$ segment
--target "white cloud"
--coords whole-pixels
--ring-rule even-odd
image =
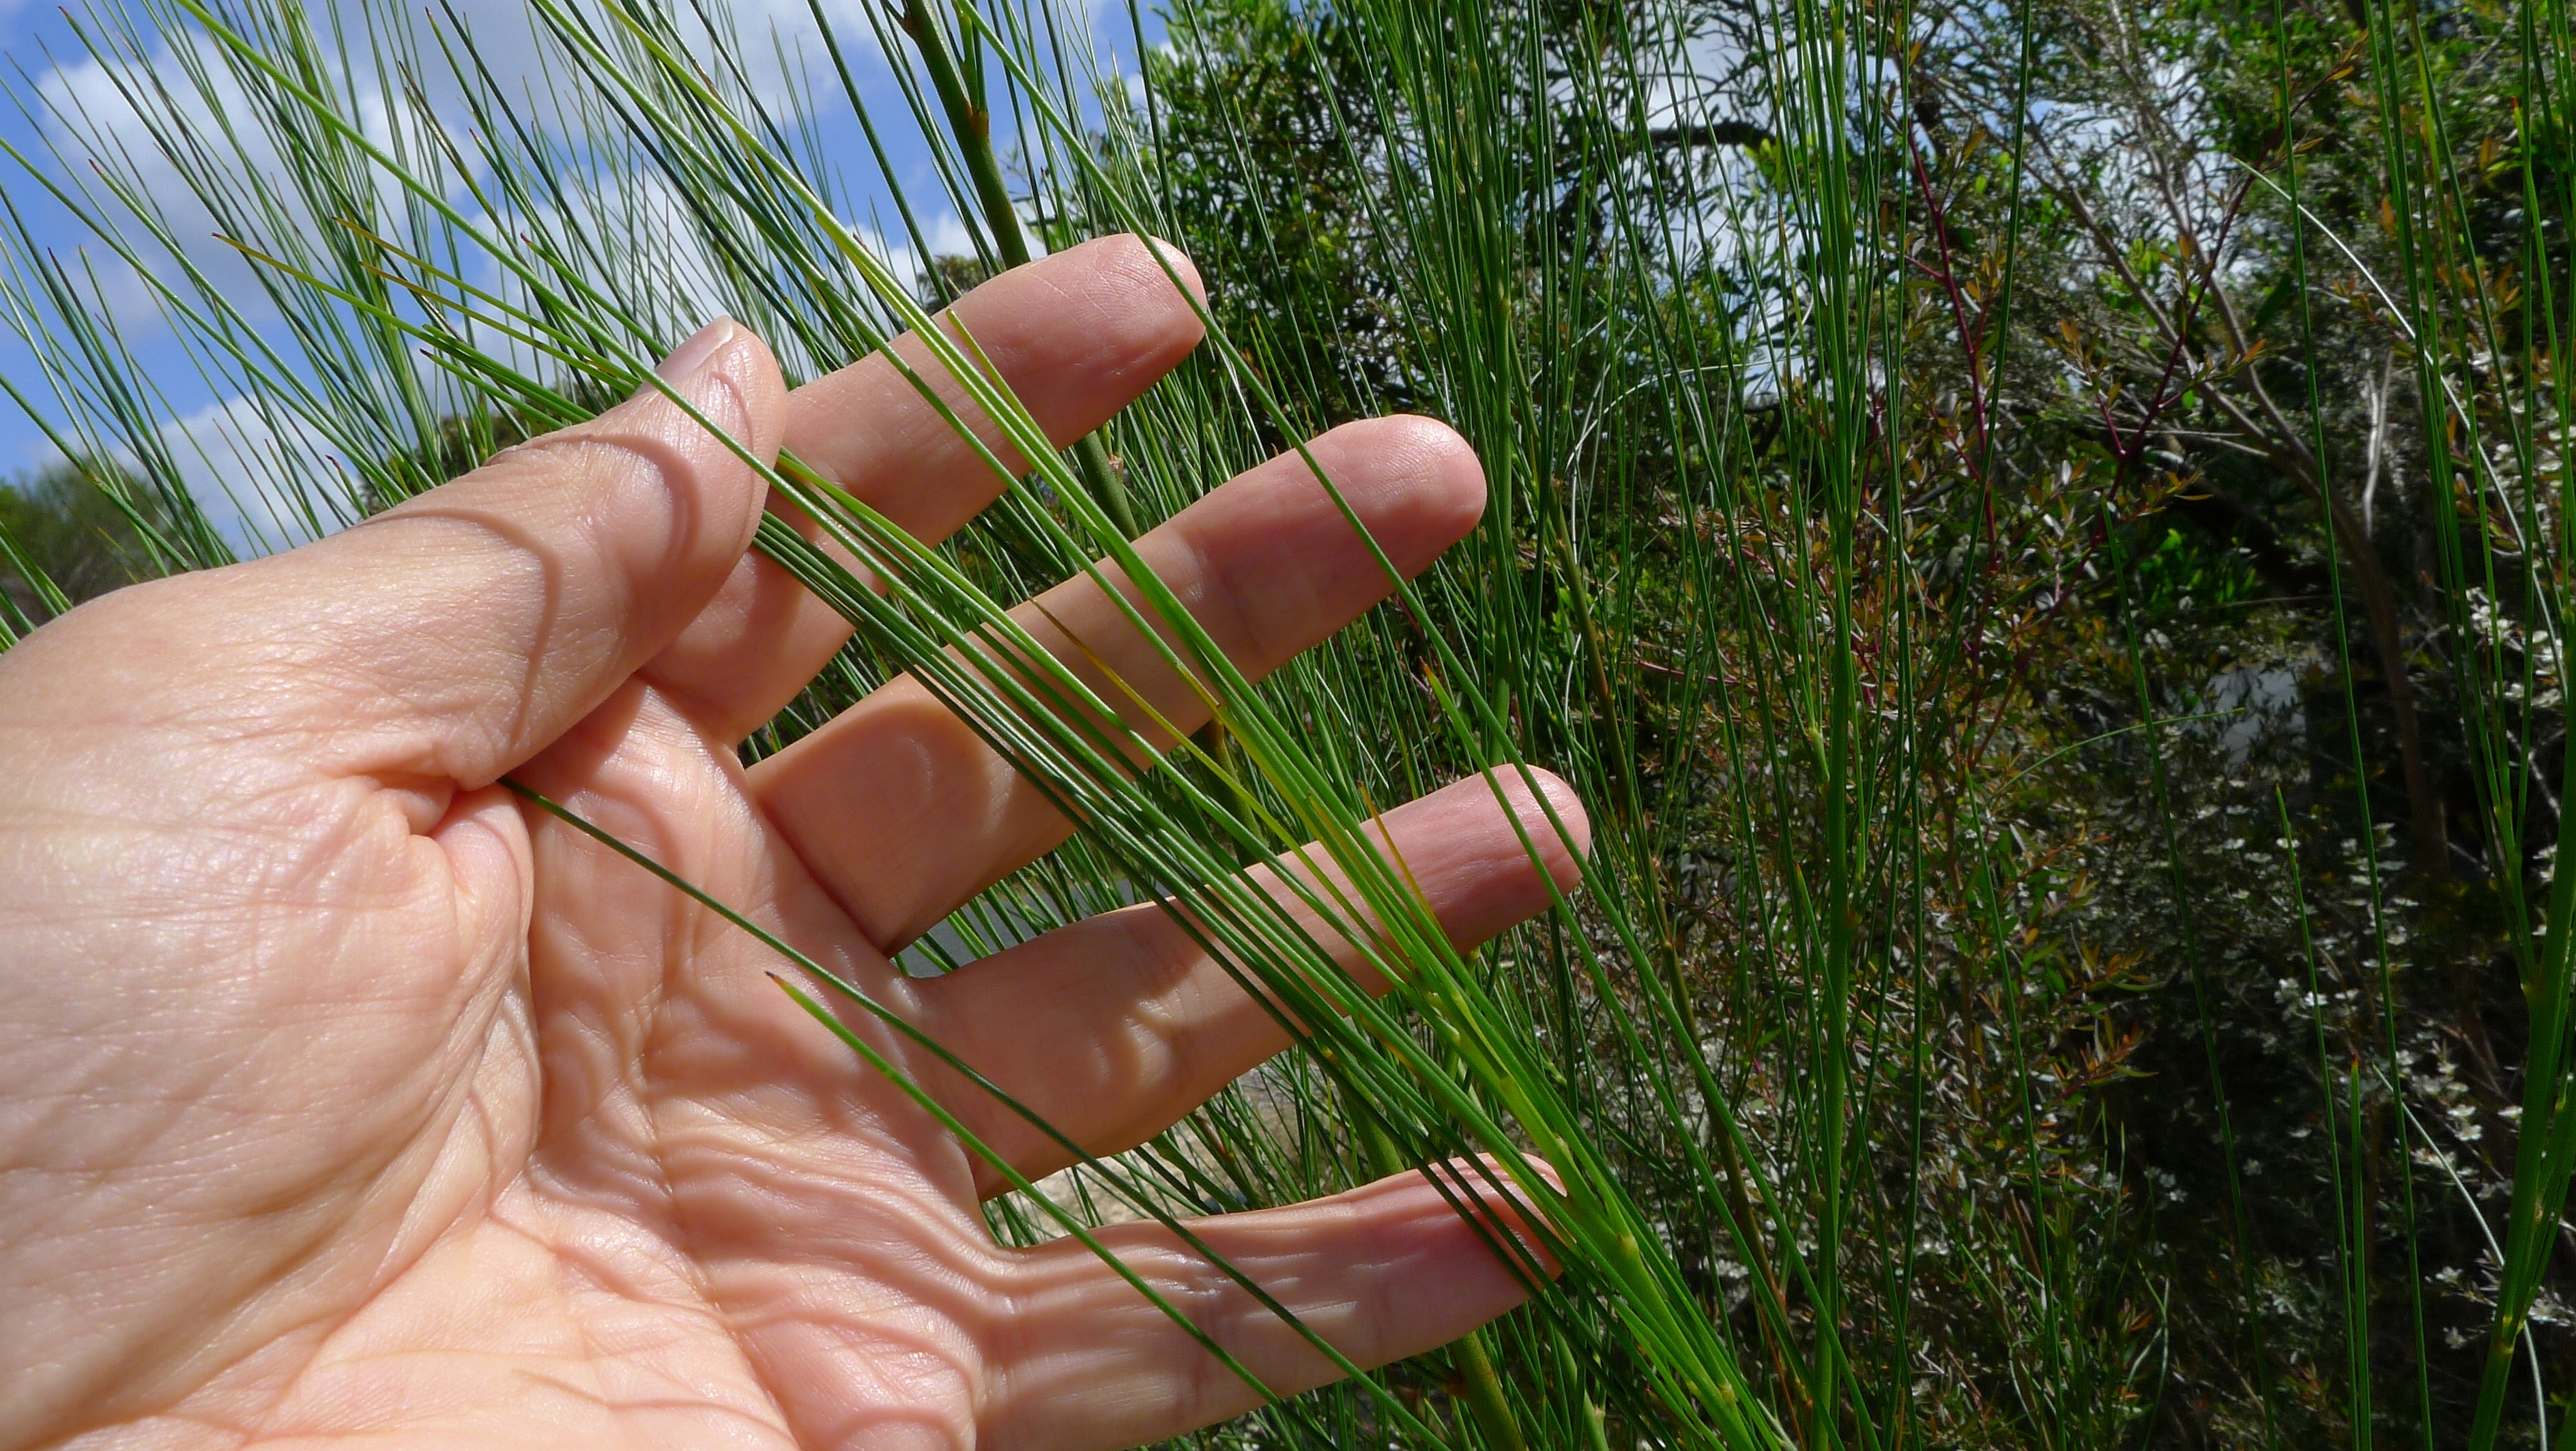
[[[60,179],[86,197],[94,216],[132,247],[164,282],[181,284],[185,261],[252,317],[266,316],[249,260],[215,240],[218,221],[156,136],[154,127],[129,101],[124,87],[153,84],[173,100],[170,132],[199,138],[223,136],[214,119],[223,112],[247,113],[244,97],[229,76],[211,76],[213,97],[201,94],[177,58],[165,53],[146,71],[91,59],[59,67],[39,81],[38,96],[45,109],[44,140],[60,161]],[[115,283],[105,298],[119,327],[155,329],[161,321],[154,292],[103,244],[90,250],[103,279]],[[105,170],[151,210],[150,219],[178,245],[178,256],[168,256],[95,176],[92,167]],[[243,135],[253,148],[244,161],[252,175],[275,175],[277,154],[254,132]]]
[[[263,287],[277,276],[224,238],[298,264],[324,256],[323,233],[353,208],[358,223],[398,235],[408,198],[399,181],[381,168],[361,164],[353,173],[362,191],[322,216],[281,155],[276,138],[262,121],[267,109],[244,85],[209,38],[185,36],[146,55],[91,56],[50,70],[37,83],[43,142],[58,163],[56,179],[87,199],[93,220],[133,251],[153,277],[185,296],[209,294],[253,326],[276,319]],[[462,195],[421,119],[362,74],[349,78],[345,109],[362,134],[412,163],[416,170]],[[114,320],[125,328],[157,329],[161,322],[157,293],[100,238],[91,248]]]
[[[157,438],[184,487],[206,513],[218,534],[241,556],[250,557],[293,546],[337,530],[353,515],[349,478],[331,442],[292,413],[248,396],[234,395],[164,425]]]
[[[355,518],[337,448],[291,412],[236,394],[164,423],[150,437],[148,462],[131,446],[107,446],[105,452],[121,468],[154,475],[157,483],[176,483],[202,510],[215,531],[239,558],[259,557],[333,533]],[[49,441],[41,441],[22,454],[22,468],[37,473],[66,463],[65,455]]]
[[[349,485],[332,442],[285,410],[200,375],[190,358],[245,346],[170,335],[154,283],[196,300],[187,274],[305,373],[327,372],[390,400],[401,368],[417,369],[443,397],[453,386],[415,350],[365,348],[304,360],[264,290],[280,277],[216,238],[218,230],[328,275],[338,268],[324,243],[334,222],[300,194],[256,103],[210,39],[161,36],[138,14],[142,51],[78,58],[40,75],[33,84],[43,142],[54,149],[63,178],[113,223],[129,198],[155,220],[176,252],[167,256],[128,220],[121,228],[151,278],[90,245],[97,296],[76,305],[106,318],[181,414],[138,451],[166,454],[169,468],[204,501],[224,535],[247,553],[283,546],[333,526],[330,510],[299,505],[345,493]],[[576,125],[544,99],[563,84],[563,65],[526,0],[451,0],[435,18],[378,0],[326,0],[311,11],[326,55],[350,57],[357,73],[336,78],[348,113],[366,135],[413,161],[441,157],[409,101],[381,83],[373,56],[404,57],[440,127],[470,150],[481,130],[427,30],[455,14],[490,73],[482,80],[537,122]],[[509,240],[531,233],[592,244],[601,281],[657,336],[675,342],[716,312],[755,313],[757,299],[738,295],[665,177],[655,170],[618,171],[623,148],[550,133],[540,143],[558,147],[569,193],[544,216],[511,216],[485,230]],[[729,12],[752,94],[783,121],[792,101],[809,96],[847,132],[846,104],[805,0],[731,0]],[[452,255],[409,227],[418,210],[381,169],[367,166],[355,206],[366,226],[426,252],[507,298],[522,294],[496,260],[467,245]],[[860,0],[824,0],[854,77],[885,120],[905,115]],[[847,205],[854,232],[916,294],[923,278],[909,239],[858,223],[877,188],[872,157],[826,156],[865,180]],[[969,229],[943,206],[920,213],[932,255],[972,254]],[[473,342],[540,378],[560,377],[560,366],[484,327]],[[471,216],[482,208],[461,176],[435,175],[449,202]],[[893,134],[897,170],[925,168],[917,147]],[[68,256],[84,239],[39,234],[35,245]],[[370,36],[369,24],[411,26],[409,38]],[[123,196],[101,188],[93,161],[113,175]],[[198,188],[211,180],[225,200],[210,208]]]

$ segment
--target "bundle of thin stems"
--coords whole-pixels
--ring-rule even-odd
[[[795,459],[738,454],[823,542],[767,516],[757,546],[858,630],[821,679],[746,750],[773,751],[875,685],[907,672],[1081,827],[1070,843],[991,888],[905,957],[934,972],[1109,906],[1152,900],[1274,1014],[1297,1046],[1148,1145],[1103,1160],[1028,1115],[1078,1166],[1043,1186],[983,1153],[1015,1190],[986,1209],[1000,1237],[1091,1236],[1106,1219],[1288,1201],[1419,1167],[1532,1287],[1530,1307],[1420,1364],[1360,1376],[1343,1388],[1267,1409],[1210,1445],[1901,1447],[1923,1442],[2126,1445],[2146,1426],[2171,1335],[2139,1308],[2170,1290],[2136,1265],[2116,1130],[2066,1110],[2065,1049],[2035,1015],[2065,977],[2043,937],[2070,882],[2022,832],[2024,785],[2120,735],[2142,753],[2148,865],[2171,876],[2177,950],[2214,1112],[2245,1397],[2275,1442],[2284,1369],[2183,866],[2177,720],[2149,677],[2121,502],[2141,486],[2126,454],[2090,513],[2048,527],[2101,537],[2137,721],[2102,738],[2044,739],[1995,702],[2016,680],[2001,519],[2021,507],[2004,462],[2026,225],[2037,30],[2025,5],[1995,24],[1991,256],[1973,261],[1920,153],[1911,14],[1855,5],[1354,0],[1308,10],[1183,0],[1114,38],[1143,76],[1114,74],[1088,19],[1048,0],[880,0],[754,36],[704,0],[529,0],[526,36],[370,0],[320,14],[281,0],[143,0],[72,21],[118,95],[114,116],[42,101],[72,166],[11,154],[99,243],[97,260],[48,253],[13,200],[0,313],[35,352],[42,385],[0,380],[115,503],[153,572],[205,567],[326,533],[644,387],[654,359],[718,305],[768,339],[793,382],[880,354],[1006,477],[998,504],[945,545],[929,548]],[[1484,524],[1421,578],[1349,632],[1259,684],[1244,678],[1129,543],[1210,485],[1287,448],[1342,502],[1301,438],[1347,415],[1434,412],[1475,444],[1491,484]],[[966,329],[932,322],[954,279],[1102,232],[1186,237],[1213,290],[1200,353],[1097,434],[1057,451]],[[2576,881],[2503,891],[2530,1013],[2521,1132],[2471,1446],[2498,1444],[2525,1364],[2538,1435],[2549,1407],[2533,1325],[2576,1156]],[[1460,954],[1373,828],[1379,804],[1476,772],[1500,792],[1540,764],[1571,777],[1596,813],[1581,891],[1498,944]],[[2507,349],[2490,314],[2451,307],[2469,221],[2411,16],[2370,5],[2390,195],[2405,273],[2380,299],[2410,329],[2424,397],[2452,400],[2466,351]],[[2360,1041],[2311,1036],[2337,1237],[2331,1272],[2342,1385],[2357,1448],[2390,1403],[2432,1401],[2421,1275],[2408,1268],[2412,1385],[2374,1388],[2370,1094],[2405,1105],[2392,988]],[[1158,755],[1143,693],[1093,687],[1016,622],[1011,606],[1074,573],[1094,579],[1216,723]],[[777,952],[780,984],[828,1031],[983,1152],[904,1066],[927,1059],[1010,1101],[899,1016],[658,863],[537,799]],[[2546,460],[2535,398],[2500,442],[2454,406],[2464,458],[2511,454],[2539,627],[2560,638],[2569,471]],[[2536,777],[2531,710],[2489,648],[2463,688],[2478,800],[2516,856]],[[136,278],[211,392],[241,401],[231,439],[174,429],[170,381],[135,361],[99,267]],[[2570,28],[2554,0],[2524,25],[2530,115],[2563,131]],[[2273,191],[2306,276],[2297,99],[2284,58]],[[2399,1116],[2393,1172],[2412,1261],[2421,1130]],[[2,528],[0,557],[53,613],[69,604]],[[2576,217],[2575,167],[2529,193],[2529,216]],[[2365,847],[2376,972],[2391,977],[2375,841]],[[1758,106],[1765,122],[1725,132],[1693,109],[1714,98]],[[841,170],[824,118],[865,139],[861,184]],[[136,146],[181,181],[189,211],[146,182]],[[930,182],[911,185],[889,136],[921,144]],[[0,594],[0,644],[34,625]],[[2331,455],[2314,395],[2303,448]],[[940,255],[944,214],[974,257]],[[1965,526],[1926,522],[1954,489]],[[1934,353],[1945,399],[1915,397]],[[2443,557],[2459,599],[2477,562]]]
[[[964,330],[945,331],[785,154],[777,128],[696,61],[674,16],[640,5],[581,10],[543,0],[535,5],[595,122],[613,117],[696,219],[738,218],[709,248],[772,305],[752,315],[820,314],[788,335],[809,362],[880,352],[968,439],[975,434],[888,342],[907,329],[975,409],[1035,466],[997,505],[996,527],[1033,542],[1037,559],[1124,574],[1144,598],[1122,609],[1186,676],[1226,734],[1233,771],[1202,755],[1200,773],[1150,766],[1151,746],[956,565],[791,459],[736,454],[858,563],[853,570],[769,516],[757,545],[851,621],[881,668],[909,672],[1051,798],[1134,891],[1161,904],[1297,1037],[1377,1138],[1417,1165],[1474,1164],[1486,1184],[1441,1181],[1463,1212],[1508,1199],[1530,1207],[1546,1253],[1569,1266],[1638,1347],[1665,1421],[1693,1441],[1745,1446],[1777,1439],[1657,1233],[1558,1094],[1538,1044],[1452,947],[1402,866],[1369,840],[1370,800],[1324,767],[1132,551],[1122,497],[1056,452]],[[418,348],[443,378],[404,385],[415,439],[461,414],[543,430],[588,416],[594,400],[652,386],[722,436],[650,370],[663,330],[600,283],[573,230],[515,237],[451,200],[460,181],[490,215],[526,214],[565,186],[544,143],[469,159],[414,93],[392,140],[377,139],[315,77],[323,42],[282,12],[239,13],[184,0],[157,18],[199,65],[223,64],[312,184],[297,198],[264,196],[223,230],[290,316],[382,368]],[[326,374],[319,387],[234,318],[219,289],[160,286],[163,301],[202,337],[240,339],[231,364],[359,457],[367,493],[341,501],[349,513],[434,483],[390,440],[346,436],[359,373]],[[1496,790],[1519,763],[1479,747],[1504,736],[1498,712],[1445,639],[1431,632],[1441,719],[1462,753],[1492,766]],[[961,38],[1010,66],[1020,94],[1070,157],[1088,162],[1075,120],[1003,34],[972,9],[957,10]],[[1245,861],[1264,863],[1395,992],[1373,999],[1290,909],[1238,875]],[[532,134],[483,76],[473,34],[461,27],[439,33],[452,74],[470,87],[486,138]],[[787,990],[867,1060],[942,1114],[904,1072],[788,978]],[[1135,1211],[1175,1224],[1158,1193],[1084,1154],[1088,1171]],[[767,937],[814,981],[918,1040],[893,1012]],[[1489,1241],[1537,1287],[1546,1280],[1532,1247],[1493,1221]],[[1295,427],[1256,374],[1236,371],[1260,418],[1291,436]],[[952,94],[959,83],[945,36],[924,37],[934,79]],[[992,218],[1003,262],[1025,259],[1013,217]],[[1436,1439],[1411,1408],[1380,1390],[1385,1415]],[[1411,616],[1426,613],[1392,563],[1376,553]],[[1077,1235],[1083,1224],[1042,1196],[1031,1201]],[[1235,356],[1221,321],[1203,314],[1219,356]],[[388,209],[407,222],[411,245],[382,234]],[[471,281],[467,258],[498,267],[497,282]],[[1114,206],[1116,184],[1096,166],[1087,177]],[[1147,219],[1127,209],[1101,219],[1145,230]],[[1309,1331],[1308,1340],[1351,1374],[1358,1369]],[[749,921],[673,880],[748,931]]]

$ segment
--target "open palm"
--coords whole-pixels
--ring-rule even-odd
[[[881,998],[1096,1152],[1145,1139],[1282,1045],[1273,1021],[1151,906],[1085,921],[938,980],[908,980],[887,959],[974,892],[1061,841],[1069,825],[927,694],[901,680],[750,772],[733,749],[827,661],[847,627],[747,547],[763,503],[755,474],[651,393],[324,542],[265,561],[118,592],[36,633],[0,662],[0,1445],[412,1445],[1107,1447],[1180,1432],[1250,1405],[1252,1391],[1082,1247],[997,1248],[975,1208],[1001,1181],[762,980],[775,954],[496,783],[505,774],[574,808]],[[1400,1177],[1313,1205],[1205,1220],[1197,1232],[1357,1362],[1432,1348],[1518,1300],[1519,1284],[1425,1182]],[[786,394],[760,342],[720,322],[663,365],[674,387],[759,453],[786,446],[924,540],[943,538],[997,494],[999,481],[880,358]],[[1294,458],[1239,477],[1149,537],[1141,551],[1250,675],[1271,670],[1385,593],[1380,567]],[[1196,321],[1141,244],[1111,238],[998,278],[959,305],[1020,396],[1059,441],[1092,429],[1196,343]],[[1472,455],[1437,424],[1391,419],[1333,431],[1314,450],[1392,560],[1418,570],[1474,524],[1484,493]],[[1549,900],[1490,784],[1469,780],[1392,814],[1388,829],[1454,937],[1481,941]],[[1103,1235],[1200,1328],[1279,1390],[1328,1380],[1332,1364],[1156,1225]],[[1197,700],[1090,585],[1066,585],[1046,601],[1085,671],[1113,668],[1186,729]],[[1029,1175],[1062,1166],[1055,1144],[864,1019],[855,1021]],[[1515,785],[1534,838],[1554,840]]]

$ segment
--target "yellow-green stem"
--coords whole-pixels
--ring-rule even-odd
[[[1458,1378],[1467,1412],[1474,1418],[1490,1451],[1528,1451],[1526,1440],[1501,1389],[1499,1375],[1479,1329],[1470,1331],[1447,1348],[1451,1366]],[[1355,1094],[1343,1088],[1346,1113],[1373,1173],[1382,1177],[1402,1172],[1406,1163],[1376,1118],[1362,1110]]]
[[[990,137],[990,112],[968,91],[943,29],[930,13],[927,0],[906,0],[902,26],[915,43],[960,149],[1003,267],[1014,268],[1029,263],[1033,256]],[[1129,496],[1098,432],[1080,438],[1074,446],[1075,461],[1086,488],[1122,535],[1133,539],[1139,532]]]

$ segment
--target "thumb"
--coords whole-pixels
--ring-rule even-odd
[[[506,774],[586,715],[701,611],[751,543],[767,493],[760,478],[726,442],[649,386],[600,417],[503,452],[480,468],[330,539],[252,566],[258,591],[286,608],[260,610],[302,646],[284,658],[315,660],[322,668],[298,673],[330,697],[318,703],[298,687],[299,705],[322,706],[320,755],[342,773],[416,773],[476,788]],[[721,318],[682,344],[655,371],[703,417],[765,463],[776,456],[784,411],[784,386],[772,354],[747,328]]]

